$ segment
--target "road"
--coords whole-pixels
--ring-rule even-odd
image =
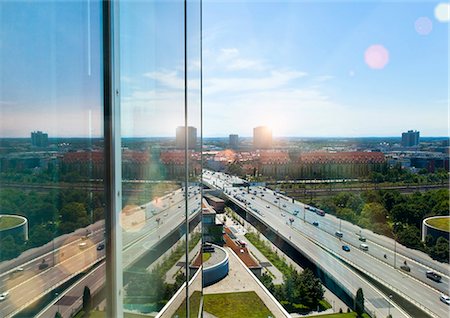
[[[81,229],[74,234],[55,239],[55,251],[46,246],[34,250],[25,256],[7,264],[4,268],[13,267],[8,269],[0,277],[0,292],[9,291],[9,297],[0,303],[0,317],[7,317],[20,310],[80,272],[89,268],[104,257],[104,249],[97,250],[98,244],[104,242],[104,226],[96,224],[91,230]],[[141,206],[125,207],[121,216],[121,220],[123,244],[123,268],[127,267],[160,240],[177,228],[185,219],[186,214],[184,192],[181,188],[175,191]],[[200,212],[200,188],[188,187],[188,211],[190,220]],[[39,265],[43,262],[48,265],[43,269],[39,269]],[[24,270],[18,272],[19,266]]]
[[[204,175],[206,182],[224,190],[224,192],[229,198],[243,207],[248,211],[274,229],[278,229],[279,233],[294,244],[298,238],[303,236],[315,244],[327,250],[326,257],[317,258],[318,251],[323,249],[308,247],[302,243],[298,247],[305,251],[310,257],[315,259],[315,263],[325,267],[336,278],[342,282],[333,272],[344,266],[338,266],[332,254],[355,265],[393,289],[403,294],[413,302],[419,304],[427,311],[439,317],[448,317],[450,307],[439,301],[440,291],[448,291],[448,266],[425,258],[417,260],[417,253],[412,253],[414,260],[409,254],[405,247],[399,247],[396,259],[397,266],[406,260],[411,269],[410,275],[393,267],[394,253],[394,243],[389,247],[389,240],[346,222],[340,222],[335,218],[328,215],[322,217],[305,209],[305,205],[298,202],[292,203],[292,199],[278,195],[270,190],[257,187],[250,187],[248,194],[246,188],[231,187],[230,178],[217,173],[213,174],[207,171]],[[439,284],[425,278],[425,271],[430,267],[422,264],[428,264],[443,274],[443,282]],[[366,243],[369,247],[369,251],[360,251],[359,230],[367,239]],[[337,238],[334,233],[340,229],[343,234],[342,239]],[[342,251],[342,245],[350,245],[351,252]],[[296,217],[292,216],[295,210],[299,211]],[[311,225],[314,221],[318,222],[318,226]],[[351,285],[346,284],[350,291]],[[387,260],[383,255],[387,253]],[[294,220],[291,225],[290,218]],[[355,276],[354,272],[350,276]],[[379,295],[374,298],[382,297]],[[377,307],[376,303],[372,306]]]

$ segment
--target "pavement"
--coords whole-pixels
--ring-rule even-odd
[[[214,284],[203,289],[203,294],[212,294],[229,293],[242,292],[255,291],[267,307],[273,313],[275,317],[286,317],[277,305],[277,304],[258,283],[258,279],[248,271],[243,263],[239,259],[231,248],[226,248],[229,254],[229,274],[222,280]]]
[[[237,226],[228,215],[226,225],[233,228],[237,231],[233,231],[237,238],[244,240],[247,244],[248,248],[256,259],[261,263],[262,262],[269,263],[271,266],[265,268],[265,270],[270,271],[274,278],[273,281],[274,284],[283,284],[283,275],[276,267],[272,265],[266,257],[244,237],[248,230],[257,233],[257,230],[244,220],[238,216],[240,220],[244,222],[244,226],[238,224]],[[333,293],[324,286],[325,292],[324,297],[332,306],[331,310],[321,312],[320,314],[338,312],[341,308],[345,313],[348,306]],[[262,235],[260,235],[260,239],[264,241],[270,245],[274,251],[281,255],[283,255],[288,265],[292,265],[299,272],[303,271],[303,268],[299,266],[296,262],[287,256],[285,254]],[[312,312],[308,315],[315,315],[319,313]],[[222,221],[222,216],[220,216],[220,217]]]

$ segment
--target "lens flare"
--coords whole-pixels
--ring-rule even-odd
[[[434,14],[435,12],[435,17],[438,21],[443,22],[449,22],[450,20],[450,3],[439,3],[435,8]]]
[[[419,17],[415,22],[415,28],[416,32],[420,35],[427,35],[432,31],[433,27],[432,21],[427,17]]]
[[[373,69],[382,69],[388,64],[389,60],[389,53],[387,49],[383,46],[378,44],[377,45],[373,45],[368,48],[365,52],[365,61],[368,66]]]

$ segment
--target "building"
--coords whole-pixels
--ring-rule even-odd
[[[236,134],[230,134],[229,137],[229,147],[233,149],[237,149],[239,146],[239,136]]]
[[[267,149],[272,148],[272,133],[271,129],[265,126],[260,126],[253,129],[253,148],[258,149]]]
[[[417,146],[419,143],[420,132],[418,131],[408,130],[407,132],[403,132],[402,135],[402,139],[401,143],[403,147],[410,147]]]
[[[195,149],[197,146],[197,128],[190,126],[187,127],[188,137],[188,148],[191,149]],[[186,130],[184,126],[178,126],[176,130],[176,147],[180,149],[186,148],[185,147],[185,132]]]
[[[31,133],[31,145],[35,147],[47,147],[48,145],[48,134],[41,131],[36,131]]]

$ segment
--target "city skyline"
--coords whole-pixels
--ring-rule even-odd
[[[359,3],[339,2],[323,3],[281,2],[233,2],[232,6],[224,2],[206,1],[204,5],[203,42],[203,115],[203,133],[205,137],[226,137],[232,132],[244,137],[251,136],[253,127],[261,125],[269,126],[277,137],[390,137],[412,128],[420,130],[422,136],[448,136],[448,17],[437,11],[439,2],[422,3],[408,2],[392,3],[363,1]],[[2,39],[2,69],[11,76],[0,85],[0,103],[5,123],[0,130],[0,137],[25,137],[33,130],[47,131],[51,137],[101,137],[103,129],[101,99],[101,52],[100,11],[98,3],[44,4],[17,5],[13,2],[2,3],[2,27],[6,30]],[[173,135],[172,129],[180,124],[183,110],[182,43],[161,43],[153,52],[152,45],[138,40],[156,25],[138,17],[140,12],[146,12],[146,2],[129,7],[124,2],[121,24],[130,26],[120,31],[124,47],[134,47],[133,52],[124,52],[121,71],[122,105],[122,133],[124,137],[169,137]],[[151,9],[158,12],[155,22],[164,26],[163,36],[169,38],[181,36],[182,24],[175,19],[183,9],[175,3],[157,3]],[[198,82],[190,82],[189,98],[191,125],[199,127]],[[72,36],[47,37],[45,30],[55,25],[63,25]],[[188,60],[189,72],[198,70],[198,59]],[[40,52],[42,58],[36,59],[35,51]],[[21,117],[20,124],[11,119]],[[274,23],[267,23],[269,14]],[[159,121],[152,121],[157,113]]]

